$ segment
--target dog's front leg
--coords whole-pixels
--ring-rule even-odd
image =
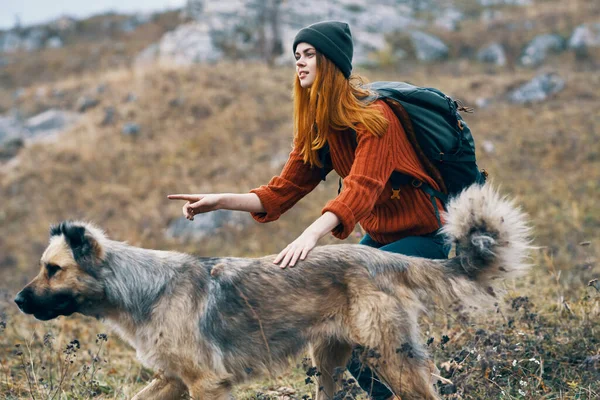
[[[187,399],[189,395],[187,386],[179,379],[177,378],[161,375],[154,379],[143,389],[134,396],[132,400],[178,400]]]

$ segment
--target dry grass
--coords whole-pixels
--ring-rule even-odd
[[[177,192],[244,192],[266,182],[278,171],[291,143],[291,69],[270,69],[258,64],[226,63],[182,69],[152,68],[146,71],[121,68],[101,72],[85,70],[67,77],[62,69],[49,81],[28,86],[17,104],[27,114],[51,107],[73,108],[78,96],[93,92],[101,104],[85,113],[80,123],[54,143],[35,143],[23,149],[16,160],[0,168],[0,275],[5,299],[0,302],[0,393],[7,399],[89,398],[116,399],[128,398],[153,376],[135,360],[134,352],[113,335],[96,343],[97,335],[105,332],[101,324],[88,318],[70,318],[41,323],[17,313],[11,300],[20,287],[36,273],[38,259],[46,244],[49,225],[65,219],[94,220],[113,237],[143,247],[180,250],[203,255],[257,256],[280,251],[317,217],[326,201],[336,195],[337,180],[334,175],[276,223],[226,230],[197,242],[182,242],[166,239],[165,228],[180,215],[180,204],[167,201],[166,194]],[[534,255],[535,270],[527,280],[509,283],[509,295],[494,313],[471,317],[460,310],[435,309],[421,324],[443,377],[455,383],[439,387],[447,398],[484,399],[592,399],[600,397],[599,340],[600,294],[586,283],[600,274],[597,260],[600,255],[600,147],[600,118],[597,111],[600,98],[600,76],[596,68],[598,58],[583,66],[569,52],[552,58],[550,69],[566,79],[566,89],[542,104],[514,106],[505,101],[506,93],[540,72],[514,67],[503,69],[486,67],[464,60],[425,66],[406,63],[385,71],[362,71],[372,80],[401,80],[436,87],[472,106],[480,96],[493,99],[490,106],[465,117],[478,143],[479,165],[487,170],[502,191],[516,198],[531,217],[540,251]],[[567,2],[543,1],[525,15],[556,23],[540,30],[566,30],[598,16],[594,2]],[[237,390],[238,399],[265,398],[267,391],[283,386],[296,388],[295,399],[313,390],[301,365],[273,381],[251,383]],[[461,41],[474,44],[493,35],[473,26],[458,33]],[[120,130],[125,122],[136,122],[142,127],[138,136],[124,136]],[[105,107],[114,106],[118,115],[113,125],[101,126]],[[68,344],[77,338],[82,348],[64,354]],[[6,90],[0,92],[0,105],[12,103]],[[494,151],[486,154],[482,145],[486,141],[494,144]],[[136,93],[138,101],[124,102],[127,93]],[[52,88],[64,92],[60,99],[51,96]],[[505,18],[517,20],[519,16],[509,10]],[[43,338],[50,332],[54,340],[51,346]],[[104,93],[95,93],[99,83],[105,84]],[[321,243],[337,243],[337,239],[327,238]],[[46,95],[39,96],[39,86],[46,88]]]

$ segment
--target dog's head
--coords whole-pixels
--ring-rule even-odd
[[[40,260],[40,273],[16,295],[15,302],[24,313],[33,314],[38,320],[49,320],[62,315],[70,315],[76,312],[89,314],[104,296],[104,290],[102,282],[99,278],[104,257],[102,242],[106,240],[102,232],[90,224],[78,222],[64,222],[52,227],[50,231],[50,241]]]

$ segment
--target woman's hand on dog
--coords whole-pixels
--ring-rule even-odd
[[[317,242],[320,238],[320,236],[312,231],[306,230],[306,231],[279,253],[273,262],[278,265],[281,261],[280,268],[286,268],[287,266],[294,267],[298,260],[304,260],[310,251],[316,246]]]
[[[172,200],[185,200],[187,201],[182,208],[183,215],[189,220],[193,222],[194,215],[214,211],[219,209],[219,203],[221,198],[220,194],[172,194],[167,197]]]
[[[280,266],[282,269],[288,266],[293,267],[298,260],[304,260],[308,254],[316,245],[319,239],[328,233],[342,221],[338,218],[333,212],[327,211],[305,230],[300,236],[277,255],[273,262],[277,264],[281,262]]]

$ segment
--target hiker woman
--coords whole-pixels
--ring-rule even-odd
[[[299,31],[293,43],[293,50],[296,60],[296,75],[294,81],[294,136],[293,149],[281,173],[268,183],[245,194],[187,194],[170,195],[169,199],[187,200],[182,212],[190,221],[198,214],[220,209],[247,211],[259,222],[268,222],[276,220],[319,184],[323,176],[333,169],[343,178],[343,190],[322,209],[322,215],[303,231],[300,236],[281,251],[273,262],[283,268],[292,267],[300,260],[304,260],[320,239],[330,232],[337,238],[346,239],[353,231],[357,222],[368,232],[359,243],[387,251],[429,258],[448,258],[448,249],[437,232],[440,222],[436,207],[442,208],[441,202],[434,200],[422,190],[411,185],[404,185],[400,191],[392,191],[390,177],[393,171],[399,171],[439,190],[436,181],[429,176],[390,106],[381,100],[364,103],[370,93],[360,87],[360,77],[351,76],[353,47],[349,26],[343,22],[329,21],[311,25]],[[389,399],[393,393],[371,375],[373,374],[354,357],[347,367],[359,383],[375,399]],[[327,144],[330,150],[331,165],[322,165],[318,151]]]

